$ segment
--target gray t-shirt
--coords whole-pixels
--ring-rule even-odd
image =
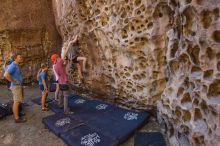
[[[69,60],[72,60],[76,58],[77,56],[77,52],[79,48],[79,45],[73,44],[71,48],[68,50],[67,55]]]

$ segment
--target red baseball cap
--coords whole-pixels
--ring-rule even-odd
[[[56,62],[58,58],[58,55],[57,54],[53,54],[51,57],[51,61],[54,62]]]

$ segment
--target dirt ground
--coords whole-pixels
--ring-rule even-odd
[[[0,146],[66,146],[66,144],[60,138],[56,137],[53,133],[48,131],[44,126],[42,123],[42,118],[52,114],[54,113],[52,111],[44,112],[41,111],[40,106],[35,104],[31,102],[31,100],[40,96],[40,91],[37,86],[33,86],[31,87],[25,87],[24,92],[24,102],[29,104],[30,105],[25,108],[26,117],[28,121],[25,123],[19,124],[15,124],[13,118],[13,116],[9,116],[4,119],[0,120]],[[139,130],[142,131],[160,131],[160,129],[156,122],[154,118],[150,118],[150,121]],[[10,91],[8,91],[6,87],[1,85],[0,86],[0,102],[6,102],[12,99]],[[133,136],[129,139],[123,144],[120,146],[133,146],[133,142],[134,140]],[[50,92],[49,97],[51,97],[52,98],[54,94]]]

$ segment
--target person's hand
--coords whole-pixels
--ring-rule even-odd
[[[77,40],[78,39],[78,35],[76,35],[74,40]]]
[[[63,64],[64,66],[67,65],[68,59],[64,59],[66,60],[63,60]]]
[[[74,39],[70,42],[72,43],[76,42],[78,37],[78,35],[77,35],[73,38],[71,39]]]
[[[44,87],[44,92],[47,92],[48,90],[47,86],[45,89]]]
[[[17,80],[16,80],[13,82],[17,85],[21,85],[21,82]]]
[[[74,40],[77,39],[78,35],[76,35],[71,38],[72,39]]]

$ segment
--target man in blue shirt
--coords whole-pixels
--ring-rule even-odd
[[[7,69],[12,62],[13,64],[13,59],[11,57],[9,60],[5,62],[3,67],[5,72],[6,72]],[[6,84],[8,89],[10,88],[10,82],[7,80]]]
[[[23,59],[21,54],[15,54],[14,57],[14,62],[11,63],[8,67],[4,75],[5,78],[10,82],[11,82],[10,88],[12,92],[13,96],[14,103],[13,104],[13,113],[15,120],[16,123],[21,123],[26,122],[26,119],[24,118],[19,117],[19,107],[23,99],[22,85],[23,79],[20,68],[19,63],[23,62]]]

